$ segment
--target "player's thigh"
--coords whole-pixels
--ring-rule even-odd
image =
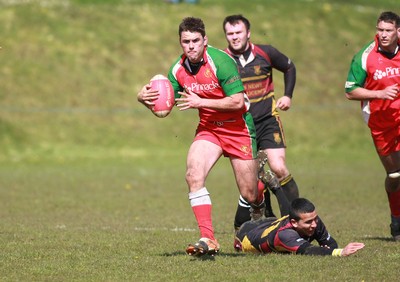
[[[257,193],[257,173],[258,165],[256,159],[248,160],[244,160],[236,158],[231,158],[231,163],[234,173],[239,190],[242,196],[246,198],[250,197],[252,199]]]
[[[196,175],[201,178],[206,178],[206,177],[213,166],[215,164],[222,154],[222,150],[220,146],[212,142],[205,140],[195,140],[191,145],[188,153],[187,160],[187,174],[192,174]]]
[[[286,161],[285,148],[274,148],[272,149],[267,149],[263,150],[266,151],[268,159],[268,163],[270,168],[273,172],[277,174],[278,178],[285,177],[289,174],[285,161]]]
[[[379,156],[382,163],[385,169],[388,173],[396,171],[400,169],[400,151],[396,151],[398,152],[394,152],[386,156]]]

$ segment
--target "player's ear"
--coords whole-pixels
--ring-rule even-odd
[[[208,38],[206,34],[204,37],[204,45],[205,47],[208,43]]]
[[[290,221],[293,227],[296,228],[298,227],[298,222],[294,219],[290,219]]]

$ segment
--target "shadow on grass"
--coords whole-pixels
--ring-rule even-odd
[[[242,257],[247,255],[243,253],[227,253],[223,252],[218,254],[215,256],[206,255],[199,257],[192,257],[187,255],[186,252],[180,251],[174,251],[176,252],[167,253],[163,253],[159,255],[162,256],[168,257],[179,256],[187,256],[191,258],[193,260],[215,260],[215,258],[220,257]]]
[[[374,237],[365,237],[361,239],[365,240],[378,241],[393,242],[394,244],[394,242],[399,243],[396,241],[391,237],[384,237],[376,236]]]

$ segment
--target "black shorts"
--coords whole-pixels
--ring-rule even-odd
[[[262,150],[266,149],[281,148],[286,148],[286,142],[285,138],[282,124],[279,116],[269,116],[269,117],[256,121],[255,121],[257,148]]]

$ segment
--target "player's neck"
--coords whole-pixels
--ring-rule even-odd
[[[246,47],[244,49],[240,50],[234,50],[230,48],[229,48],[231,52],[233,55],[238,57],[242,55],[247,59],[249,56],[251,52],[251,47],[249,43],[247,43]]]
[[[378,49],[380,53],[381,53],[387,57],[389,58],[393,58],[399,51],[399,46],[397,43],[396,45],[390,46],[389,46],[386,48],[384,48],[380,46],[379,47]]]

